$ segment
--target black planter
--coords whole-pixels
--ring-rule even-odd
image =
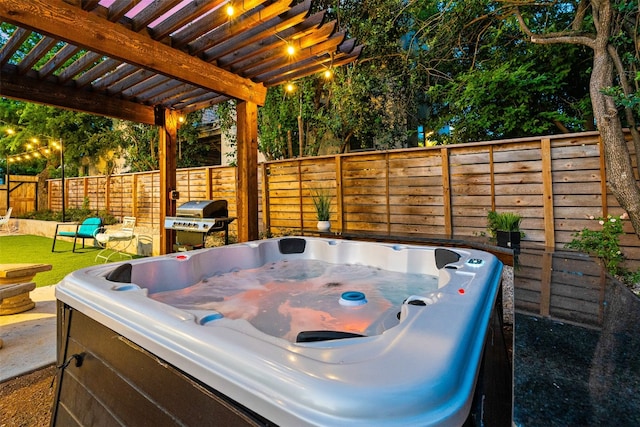
[[[520,246],[520,231],[502,231],[498,230],[496,233],[497,242],[498,246],[503,247],[510,248],[515,250],[519,250]]]

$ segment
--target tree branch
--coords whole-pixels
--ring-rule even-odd
[[[626,75],[624,66],[620,57],[617,51],[613,45],[609,44],[607,48],[608,52],[614,63],[623,92],[626,98],[633,92]],[[637,164],[640,165],[640,134],[638,130],[633,111],[630,107],[625,107],[625,114],[635,149]]]
[[[595,39],[588,36],[562,32],[560,33],[551,33],[543,35],[536,34],[529,28],[521,14],[519,9],[517,6],[514,11],[521,28],[524,33],[529,37],[531,42],[538,44],[559,44],[564,43],[584,45],[591,48],[595,48]]]

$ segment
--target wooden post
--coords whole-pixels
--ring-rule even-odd
[[[105,183],[105,209],[107,212],[111,212],[111,196],[110,198],[111,192],[111,175],[104,177]]]
[[[299,209],[300,221],[300,230],[304,230],[305,225],[304,224],[304,208],[303,199],[302,182],[301,161],[299,160],[296,162],[297,166],[298,188]]]
[[[206,198],[210,200],[214,199],[212,181],[212,167],[207,167],[205,170],[205,177],[206,181],[205,185],[206,191]]]
[[[545,238],[545,247],[555,247],[555,232],[553,183],[551,157],[551,140],[548,138],[543,138],[541,142],[542,160],[543,199],[543,214]]]
[[[447,148],[441,148],[442,170],[443,201],[444,229],[445,236],[452,236],[453,232],[451,197],[450,177],[449,152]]]
[[[608,198],[607,179],[606,166],[605,155],[601,136],[599,136],[598,139],[599,156],[600,162],[600,174],[601,178],[600,182],[601,188],[601,193],[602,217],[606,218],[608,214]]]
[[[160,253],[164,254],[173,252],[173,245],[175,241],[175,234],[173,230],[168,230],[164,228],[164,218],[167,216],[174,216],[176,211],[175,201],[172,197],[172,193],[176,188],[176,152],[177,130],[177,114],[161,107],[155,107],[155,117],[156,125],[160,127],[159,132],[159,148],[160,190],[160,225],[161,229],[160,238]]]
[[[245,101],[238,101],[237,106],[237,167],[238,171],[236,193],[238,236],[238,242],[244,242],[258,239],[258,198],[257,159],[258,148],[257,143],[257,104]]]
[[[132,196],[131,200],[132,210],[131,215],[137,218],[138,218],[138,174],[133,174],[132,177]]]
[[[491,211],[496,211],[495,196],[495,180],[494,157],[494,146],[489,144],[489,151],[490,173],[490,180],[491,202]]]
[[[337,221],[340,232],[344,231],[345,225],[344,221],[343,208],[343,187],[342,164],[342,155],[337,154],[335,158],[335,165],[336,173],[335,171],[336,189],[337,217]]]
[[[389,157],[389,153],[385,151],[384,155],[385,161],[385,182],[386,204],[386,211],[387,233],[390,234],[391,232],[391,220],[390,191],[390,179],[389,175],[390,175],[389,169],[390,169],[389,163],[390,163]]]
[[[298,116],[297,121],[298,121],[299,139],[299,156],[300,158],[304,157],[304,141],[303,124],[303,120],[301,116]]]
[[[269,185],[267,167],[265,163],[261,163],[262,183],[262,216],[263,228],[264,232],[270,234],[271,227],[270,216],[269,189]]]

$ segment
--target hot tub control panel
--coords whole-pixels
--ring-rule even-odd
[[[484,264],[484,260],[476,258],[470,258],[466,263],[471,266],[474,267],[479,267],[483,265]]]

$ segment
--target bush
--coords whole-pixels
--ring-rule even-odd
[[[24,214],[16,215],[16,217],[20,218],[47,221],[51,221],[62,222],[62,212],[54,211],[47,209],[44,210],[32,211]],[[72,222],[82,222],[85,218],[96,216],[97,213],[87,208],[69,208],[65,210],[65,221]],[[105,211],[98,211],[97,216],[102,218],[104,224],[107,225],[115,224],[119,222],[114,216]]]

